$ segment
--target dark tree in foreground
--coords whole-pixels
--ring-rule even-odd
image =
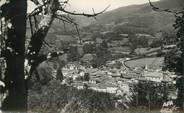
[[[184,105],[184,11],[183,11],[179,14],[181,15],[176,17],[176,22],[174,26],[176,30],[177,28],[177,35],[178,47],[181,52],[181,60],[178,64],[179,66],[180,62],[182,62],[181,66],[182,67],[178,69],[181,69],[181,77],[182,78],[178,79],[177,85],[178,91],[178,100],[177,102],[179,103],[177,103],[179,107],[183,109]]]
[[[7,32],[6,36],[7,38],[5,43],[6,47],[4,51],[4,55],[6,62],[7,67],[6,68],[5,79],[6,87],[9,92],[8,96],[5,100],[2,106],[4,110],[14,110],[25,111],[27,107],[27,100],[26,83],[24,77],[24,60],[25,54],[24,56],[25,48],[25,44],[26,24],[26,19],[27,5],[27,1],[25,0],[10,0],[8,4],[3,7],[2,8],[4,14],[3,15],[5,18],[5,22],[7,22]]]
[[[48,44],[44,40],[48,32],[51,25],[56,18],[66,23],[72,24],[76,26],[77,24],[71,19],[69,15],[80,15],[89,17],[93,17],[104,12],[106,9],[101,12],[92,14],[78,13],[72,12],[65,10],[69,0],[30,0],[38,6],[31,13],[27,15],[27,0],[5,0],[0,2],[4,2],[1,8],[2,12],[1,17],[1,36],[5,41],[5,47],[1,51],[1,55],[0,57],[4,57],[6,61],[6,70],[5,77],[4,81],[6,86],[6,90],[8,91],[8,95],[3,104],[3,110],[8,111],[26,111],[27,107],[27,92],[28,88],[25,82],[30,79],[25,79],[25,73],[24,75],[25,67],[24,69],[25,58],[28,62],[28,66],[32,68],[29,70],[27,70],[29,75],[32,75],[38,65],[44,61],[49,59],[53,57],[56,57],[64,53],[55,51],[51,53],[44,55],[40,55],[40,50],[43,44]],[[30,22],[31,37],[29,37],[30,41],[26,50],[25,49],[26,19]],[[2,27],[2,20],[5,25],[6,26]],[[42,15],[41,20],[40,15]],[[38,22],[38,18],[40,19]]]
[[[165,58],[166,60],[166,68],[172,71],[175,71],[178,75],[177,85],[176,85],[178,89],[177,105],[179,107],[183,110],[184,104],[184,10],[182,9],[177,11],[169,9],[162,9],[157,7],[152,4],[150,0],[149,0],[150,6],[151,6],[153,10],[160,12],[165,12],[174,14],[176,19],[175,20],[175,24],[173,25],[177,33],[177,48],[179,49],[173,50],[169,53],[167,55]],[[183,2],[181,1],[180,1],[181,3]],[[181,5],[183,5],[182,3]]]

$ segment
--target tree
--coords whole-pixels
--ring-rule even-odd
[[[97,56],[95,60],[93,62],[93,67],[99,67],[105,64],[105,62],[111,58],[111,55],[109,50],[108,49],[108,45],[106,41],[103,41],[100,45],[96,47],[96,56]]]
[[[152,4],[150,0],[149,0],[150,6],[151,6],[153,10],[160,12],[165,12],[174,14],[176,19],[175,20],[175,24],[173,25],[177,32],[176,37],[177,37],[176,42],[177,40],[177,46],[179,50],[176,52],[178,53],[175,58],[172,58],[171,60],[166,63],[169,63],[167,68],[170,69],[174,69],[172,68],[173,66],[172,67],[173,63],[176,67],[173,68],[175,68],[174,71],[177,72],[180,77],[178,77],[177,85],[176,85],[178,89],[178,93],[177,106],[181,108],[182,109],[183,109],[184,103],[184,84],[183,86],[184,82],[184,10],[179,10],[177,11],[169,9],[162,9],[157,7]],[[166,59],[170,58],[172,57],[168,56],[168,58],[166,56]],[[173,62],[172,60],[174,59],[176,61]],[[180,61],[177,60],[180,59]]]
[[[27,78],[26,80],[24,72],[25,70],[24,65],[25,59],[28,60],[28,65],[32,68],[28,71],[30,75],[34,72],[37,66],[42,62],[53,57],[57,57],[65,52],[59,52],[55,51],[51,53],[44,55],[39,54],[41,48],[43,44],[48,44],[44,40],[49,30],[51,25],[56,18],[61,20],[64,22],[72,24],[77,25],[68,15],[80,15],[89,17],[93,17],[103,13],[106,9],[101,12],[92,14],[78,13],[72,12],[65,10],[66,5],[68,4],[68,0],[41,0],[43,1],[37,0],[30,0],[38,6],[29,14],[26,14],[27,10],[27,0],[4,0],[0,2],[2,12],[1,19],[6,27],[1,28],[2,33],[1,38],[5,40],[5,46],[1,50],[1,57],[5,57],[7,68],[6,66],[5,81],[7,91],[8,89],[9,95],[5,100],[3,104],[3,109],[5,110],[22,111],[26,111],[27,105],[27,92],[28,88],[26,84]],[[30,22],[31,35],[29,45],[25,50],[26,19]],[[41,13],[42,17],[40,21],[38,21],[38,18]],[[1,46],[2,48],[2,43]]]
[[[25,0],[20,0],[16,1],[14,0],[10,0],[9,3],[3,6],[2,9],[3,14],[1,15],[6,19],[4,20],[7,24],[7,27],[5,28],[7,32],[6,36],[7,38],[5,42],[6,49],[5,47],[4,51],[4,55],[6,62],[7,67],[6,68],[5,78],[6,88],[8,89],[9,93],[8,97],[5,100],[2,106],[4,110],[21,110],[25,111],[27,107],[26,105],[27,99],[26,88],[27,90],[26,83],[24,77],[24,61],[25,53],[24,55],[25,49],[25,44],[26,24],[26,19],[27,5],[27,1]]]
[[[179,16],[176,16],[175,26],[174,24],[175,29],[177,29],[177,37],[178,47],[181,52],[181,60],[182,64],[180,65],[182,65],[181,70],[181,77],[178,81],[177,83],[177,87],[179,91],[178,92],[178,99],[177,103],[179,107],[183,109],[184,105],[184,11],[182,11]]]

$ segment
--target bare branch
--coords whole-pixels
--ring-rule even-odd
[[[184,10],[180,11],[176,11],[168,9],[163,9],[159,8],[154,5],[153,4],[151,1],[152,0],[148,0],[150,5],[154,11],[160,12],[164,12],[171,13],[175,15],[177,15],[183,13],[184,13]]]
[[[44,40],[44,43],[47,47],[52,48],[52,47],[49,43]]]
[[[69,16],[72,15],[79,15],[89,17],[94,17],[105,12],[110,6],[110,5],[100,12],[96,14],[93,8],[93,14],[79,13],[71,12],[66,10],[65,6],[69,4],[68,3],[69,0],[60,1],[56,0],[45,0],[41,3],[37,3],[38,5],[37,9],[36,7],[29,15],[26,16],[29,18],[33,17],[35,24],[36,31],[32,31],[32,34],[30,43],[28,47],[27,59],[29,60],[29,64],[31,65],[31,70],[34,70],[39,63],[41,61],[37,61],[40,59],[39,56],[39,52],[43,44],[49,47],[51,46],[46,42],[44,40],[48,32],[51,25],[55,18],[56,18],[63,21],[63,23],[68,23],[74,25],[77,31],[77,33],[79,37],[80,43],[81,41],[78,26],[78,25],[74,20],[74,19]],[[44,11],[44,16],[40,23],[37,22],[36,15],[43,13]],[[51,57],[56,55],[52,54],[51,53]],[[46,58],[44,55],[43,59],[46,60]],[[61,11],[61,13],[57,13],[60,11]],[[32,24],[31,25],[32,27]]]
[[[95,12],[94,8],[92,8],[93,12],[94,15],[95,13]],[[97,19],[95,15],[94,17],[95,21]]]
[[[59,8],[59,10],[65,13],[72,15],[79,15],[89,17],[94,17],[105,12],[110,6],[111,5],[108,6],[103,10],[101,12],[92,14],[80,13],[71,12],[66,10],[62,7]]]
[[[47,14],[45,14],[43,19],[40,22],[37,29],[32,36],[31,39],[30,43],[29,43],[27,56],[26,56],[28,60],[30,65],[31,65],[31,70],[34,70],[36,65],[34,64],[37,63],[38,58],[39,54],[41,48],[43,43],[44,43],[44,40],[46,36],[53,21],[54,21],[55,13],[57,11],[56,7],[57,9],[57,0],[50,0],[48,5],[47,8],[48,11]]]
[[[38,22],[36,16],[33,16],[35,25],[36,30],[38,27]]]
[[[55,17],[55,18],[60,20],[64,22],[64,23],[68,23],[70,24],[72,23],[58,16]]]
[[[29,21],[31,33],[31,37],[32,36],[34,32],[33,33],[33,28],[32,21],[31,17],[29,17]]]
[[[82,44],[82,39],[81,41],[80,33],[78,27],[78,25],[75,25],[76,30],[77,32],[79,43],[80,44]]]
[[[60,7],[66,8],[67,5],[69,5],[70,7],[69,0],[65,0],[67,1],[60,1],[59,4],[60,2]]]
[[[78,39],[81,45],[80,31],[79,33],[79,31],[78,24],[73,20],[75,19],[70,18],[69,14],[68,16],[64,15],[56,15],[56,19],[57,17],[58,19],[63,21],[64,24],[64,28],[65,27],[65,23],[64,22],[66,22],[70,24],[73,24],[76,30],[78,37]],[[74,37],[73,34],[72,37]]]
[[[27,17],[37,15],[42,12],[43,7],[47,5],[49,2],[48,1],[44,3],[45,4],[40,5],[31,12]]]
[[[75,23],[73,19],[69,17],[70,16],[56,14],[55,17],[58,18],[58,19],[68,23],[71,24],[77,25],[77,23]]]
[[[63,21],[63,27],[66,33],[66,24],[63,20],[62,23]]]
[[[37,5],[39,5],[40,4],[38,0],[29,0],[31,1]]]

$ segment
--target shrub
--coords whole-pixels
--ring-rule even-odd
[[[75,88],[64,85],[61,85],[60,81],[55,80],[51,80],[47,85],[41,86],[42,87],[38,90],[31,88],[30,88],[28,92],[28,110],[30,111],[42,113],[57,113],[63,111],[66,113],[105,113],[105,111],[107,111],[111,109],[114,109],[114,102],[112,96],[112,95],[106,93],[102,93],[94,91],[89,89],[79,90]]]

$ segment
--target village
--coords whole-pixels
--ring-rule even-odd
[[[121,96],[125,97],[127,101],[131,102],[133,84],[134,85],[135,85],[139,83],[140,81],[145,82],[151,82],[154,84],[166,84],[175,85],[176,83],[176,78],[177,76],[173,73],[166,71],[165,72],[160,69],[154,69],[156,70],[151,69],[146,66],[142,68],[138,67],[136,67],[132,69],[128,68],[124,65],[123,65],[127,58],[123,58],[116,60],[107,62],[107,64],[106,65],[99,68],[93,68],[91,67],[87,68],[81,65],[77,65],[73,63],[74,64],[71,63],[65,66],[62,71],[63,73],[64,79],[62,83],[62,84],[66,84],[75,87],[79,89],[84,89],[86,88],[94,90],[100,92],[110,93],[115,95],[117,96]],[[117,62],[121,64],[121,66],[117,68],[113,65],[117,63]],[[172,98],[174,99],[176,95],[172,95],[171,99]]]

